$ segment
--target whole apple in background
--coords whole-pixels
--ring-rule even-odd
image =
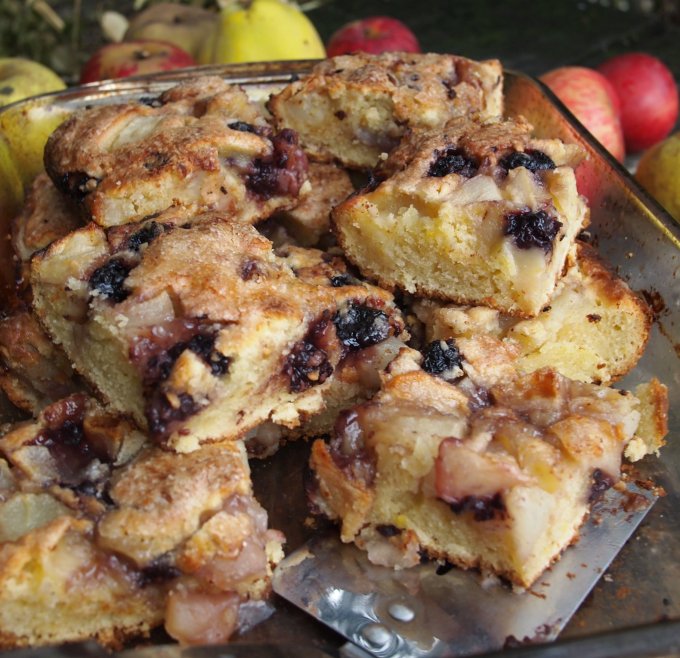
[[[382,16],[375,16],[351,22],[337,30],[330,38],[327,45],[327,53],[329,57],[360,51],[370,53],[377,54],[388,51],[412,52],[416,53],[420,52],[420,46],[414,33],[402,22],[394,18]]]
[[[187,52],[171,43],[154,40],[133,41],[109,44],[99,49],[86,63],[81,71],[80,84],[102,80],[154,73],[170,70],[195,66],[196,62]]]
[[[304,59],[322,59],[327,55],[324,46],[313,22],[295,3],[284,0],[239,0],[224,3],[219,13],[218,24],[213,40],[208,40],[199,57],[202,63],[228,64],[233,63]]]
[[[626,148],[630,152],[642,151],[652,146],[670,134],[678,118],[678,90],[672,73],[660,60],[646,53],[636,52],[616,56],[601,64],[598,69],[611,83],[620,100],[620,117]]]
[[[213,34],[218,24],[216,13],[199,7],[183,5],[166,2],[161,2],[149,6],[131,18],[124,37],[124,41],[159,40],[174,44],[187,52],[197,60],[206,41],[213,39]]]
[[[59,76],[50,69],[39,63],[28,59],[10,57],[12,58],[0,58],[0,107],[35,95],[64,89],[66,86]]]
[[[616,106],[616,94],[609,82],[600,72],[584,67],[560,67],[539,77],[607,150],[619,161],[623,161],[625,154],[623,134]]]
[[[636,180],[672,215],[680,221],[680,131],[653,146],[644,153],[639,161],[635,175]]]
[[[44,168],[43,155],[45,144],[50,134],[66,119],[70,112],[63,104],[56,103],[49,97],[38,96],[25,99],[20,103],[4,109],[0,114],[0,133],[9,146],[12,160],[18,174],[24,186],[29,184],[38,173]]]

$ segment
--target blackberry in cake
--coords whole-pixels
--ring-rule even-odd
[[[76,112],[50,136],[45,149],[45,168],[56,186],[64,193],[81,204],[86,217],[103,226],[113,226],[141,220],[170,208],[182,210],[188,217],[204,211],[221,211],[230,215],[235,221],[254,222],[269,216],[274,210],[294,206],[307,179],[307,158],[297,144],[297,135],[290,130],[272,131],[256,104],[249,101],[244,91],[217,78],[202,77],[171,89],[150,103],[138,102],[98,106]]]
[[[559,281],[549,302],[535,318],[519,319],[487,307],[448,305],[432,300],[418,300],[413,309],[425,324],[427,341],[488,334],[515,346],[518,350],[517,367],[521,372],[528,373],[543,367],[552,367],[566,377],[591,383],[608,385],[624,376],[634,368],[644,351],[650,335],[652,316],[646,302],[600,260],[593,248],[581,242],[576,242],[576,258]]]
[[[153,446],[130,422],[101,408],[95,401],[78,394],[48,406],[36,421],[16,425],[0,441],[0,647],[9,648],[95,639],[111,648],[119,648],[129,639],[142,637],[163,623],[168,633],[185,644],[223,642],[262,607],[269,591],[272,566],[282,557],[282,534],[267,528],[267,515],[253,497],[244,446],[237,441],[208,445],[188,455],[176,455]]]
[[[576,236],[587,221],[587,206],[578,193],[573,168],[581,159],[581,148],[553,139],[538,140],[531,137],[531,125],[521,119],[480,123],[464,118],[453,119],[441,130],[409,135],[376,172],[376,183],[334,208],[333,219],[338,241],[348,257],[367,276],[378,280],[382,285],[461,304],[486,305],[524,318],[534,316],[547,304],[569,256]]]
[[[291,128],[299,134],[303,147],[313,160],[328,162],[335,160],[348,167],[361,169],[376,166],[381,155],[393,149],[408,130],[440,128],[451,117],[476,115],[483,119],[501,116],[503,111],[502,68],[497,59],[478,62],[454,55],[420,54],[391,52],[378,55],[360,53],[332,58],[316,64],[311,73],[292,83],[270,99],[268,106],[279,129]]]
[[[181,452],[193,450],[204,441],[240,437],[265,420],[291,427],[323,407],[323,392],[338,364],[353,352],[381,342],[402,330],[402,323],[389,292],[355,281],[339,287],[316,270],[300,274],[272,250],[271,243],[249,225],[227,221],[221,214],[196,219],[194,226],[161,225],[152,222],[128,227],[128,236],[118,228],[108,233],[93,224],[58,241],[33,261],[32,278],[35,311],[54,340],[60,344],[80,372],[116,410],[128,413],[160,443]]]
[[[418,352],[404,350],[387,369],[381,391],[369,401],[343,413],[329,442],[315,441],[310,462],[317,482],[312,499],[318,509],[341,524],[341,539],[364,548],[374,563],[403,568],[419,564],[422,553],[464,568],[478,568],[502,577],[521,587],[529,587],[578,535],[578,530],[597,496],[620,480],[622,454],[631,441],[660,446],[666,429],[667,391],[657,382],[653,408],[644,413],[658,420],[656,436],[635,436],[640,429],[640,401],[634,394],[569,380],[548,367],[527,375],[516,373],[513,354],[501,343],[487,336],[430,346],[424,359]],[[442,365],[440,357],[455,348],[455,355]],[[430,353],[436,346],[440,353],[436,358]]]

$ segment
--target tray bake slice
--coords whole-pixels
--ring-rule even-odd
[[[57,239],[84,225],[75,203],[56,188],[49,177],[43,172],[38,175],[27,189],[25,201],[19,213],[10,221],[10,240],[15,261],[15,287],[13,298],[7,306],[23,306],[30,298],[30,291],[28,283],[30,259],[34,253],[46,247]]]
[[[485,119],[501,116],[503,111],[502,68],[497,59],[478,62],[454,55],[422,54],[391,52],[378,55],[361,53],[331,58],[317,64],[310,74],[290,84],[269,100],[268,106],[279,129],[291,128],[299,134],[303,147],[312,159],[326,162],[335,160],[346,166],[361,169],[375,166],[382,154],[394,148],[408,129],[424,129],[441,127],[450,117],[475,115]]]
[[[213,443],[187,455],[177,455],[154,446],[129,421],[107,410],[83,395],[74,395],[46,407],[37,420],[14,425],[0,440],[0,644],[4,648],[94,639],[111,648],[120,648],[125,640],[145,635],[161,623],[172,636],[187,644],[223,642],[243,623],[269,611],[264,601],[270,589],[271,568],[282,556],[282,533],[267,528],[267,515],[253,497],[248,464],[242,442]]]
[[[548,302],[569,255],[576,236],[587,221],[587,206],[577,190],[573,168],[583,156],[579,147],[553,139],[532,139],[530,125],[522,118],[481,123],[462,118],[451,120],[442,130],[410,134],[377,170],[375,183],[336,207],[332,216],[339,243],[350,260],[365,274],[383,285],[458,303],[490,306],[525,318],[536,315]]]
[[[282,258],[275,255],[270,242],[249,225],[227,221],[219,214],[196,218],[193,226],[164,225],[153,221],[107,232],[93,224],[56,242],[31,263],[35,312],[54,340],[63,347],[77,369],[115,409],[128,413],[161,444],[181,452],[193,450],[203,441],[240,437],[264,420],[295,427],[301,418],[323,408],[323,392],[337,364],[354,351],[379,343],[402,330],[401,319],[388,292],[345,278],[302,268],[300,275]]]
[[[569,380],[548,367],[525,376],[515,372],[512,353],[494,338],[461,339],[458,344],[436,341],[424,355],[405,349],[387,370],[382,390],[371,400],[344,413],[329,442],[315,441],[310,462],[315,475],[312,500],[322,512],[341,523],[341,538],[365,549],[371,562],[402,568],[419,564],[421,553],[466,568],[477,568],[507,579],[519,587],[529,587],[578,535],[578,530],[598,494],[620,481],[621,456],[630,441],[659,446],[666,430],[667,398],[662,387],[650,413],[660,421],[654,437],[634,437],[641,418],[640,401],[631,393]],[[455,378],[455,383],[442,379],[442,374]]]
[[[53,344],[29,309],[31,293],[28,281],[30,273],[30,259],[33,254],[82,225],[82,221],[74,205],[57,190],[47,175],[41,172],[28,189],[24,206],[11,222],[11,242],[16,262],[16,289],[7,310],[0,317],[0,388],[14,405],[33,415],[37,415],[44,406],[82,388],[82,383],[78,381],[69,361],[58,347]]]
[[[11,223],[11,241],[14,252],[22,263],[27,263],[35,252],[46,247],[54,241],[79,227],[83,224],[76,205],[56,188],[46,173],[42,172],[33,181],[27,191],[25,202],[21,210]]]
[[[123,104],[105,105],[77,111],[50,136],[45,149],[45,168],[57,187],[82,205],[86,217],[103,226],[113,226],[137,221],[170,208],[183,209],[188,218],[202,211],[218,210],[227,213],[236,221],[254,222],[269,216],[274,210],[295,205],[307,178],[307,159],[297,144],[297,137],[290,129],[274,133],[256,104],[251,102],[243,90],[214,77],[201,77],[169,90],[157,98]]]
[[[164,597],[161,588],[155,585],[143,588],[135,585],[128,570],[97,548],[94,542],[94,524],[88,520],[64,515],[27,533],[16,541],[0,543],[0,647],[6,649],[93,639],[107,646],[120,647],[126,639],[148,635],[149,631],[162,622]]]
[[[428,341],[477,336],[487,334],[511,344],[518,350],[517,369],[525,373],[549,366],[569,378],[596,384],[608,385],[624,376],[634,368],[644,351],[649,339],[652,323],[652,314],[646,302],[601,261],[592,247],[577,240],[575,259],[557,285],[548,305],[535,318],[519,319],[487,307],[449,305],[433,300],[419,300],[414,305],[414,311],[425,324],[425,334]]]
[[[0,318],[0,388],[14,405],[23,411],[35,416],[48,404],[84,388],[84,383],[78,378],[69,361],[59,347],[54,345],[30,310],[20,309]]]

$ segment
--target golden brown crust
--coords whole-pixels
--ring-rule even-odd
[[[117,508],[104,516],[98,526],[98,542],[100,546],[127,556],[139,566],[146,566],[165,553],[175,548],[197,531],[203,521],[218,511],[231,496],[249,495],[251,487],[243,446],[238,442],[206,446],[201,450],[185,455],[178,455],[151,447],[129,467],[115,476],[111,484],[110,494]]]
[[[524,151],[528,148],[532,127],[522,116],[511,121],[476,123],[471,126],[468,116],[449,120],[441,130],[413,131],[402,140],[399,146],[390,153],[388,158],[377,165],[376,172],[378,178],[387,178],[410,167],[409,179],[419,176],[424,177],[433,162],[433,154],[443,153],[450,148],[460,149],[467,156],[478,160],[479,168],[494,167],[503,156],[512,151]]]
[[[80,226],[81,221],[76,208],[70,201],[59,192],[46,174],[41,172],[36,178],[27,192],[26,200],[20,213],[13,219],[11,235],[13,248],[16,254],[22,262],[27,262],[35,252],[46,247],[54,241]]]
[[[666,443],[665,438],[668,432],[668,420],[669,404],[667,387],[654,377],[649,382],[645,382],[635,387],[635,395],[641,401],[640,410],[641,416],[637,435],[638,441],[632,442],[627,446],[626,457],[631,461],[636,461],[649,454],[659,455],[659,451]]]
[[[373,488],[360,480],[348,478],[347,474],[338,466],[325,442],[318,440],[313,443],[310,461],[310,466],[315,472],[319,488],[320,498],[314,500],[318,503],[332,498],[332,507],[321,507],[330,518],[342,520],[341,539],[348,543],[359,532],[373,503],[375,494]]]
[[[641,296],[633,292],[625,281],[615,273],[613,269],[606,263],[592,246],[578,240],[576,255],[579,270],[591,281],[593,286],[601,291],[602,297],[614,304],[625,300],[630,304],[634,303],[631,293],[637,301],[639,312],[647,318],[646,323],[647,329],[651,328],[653,317],[651,309]]]

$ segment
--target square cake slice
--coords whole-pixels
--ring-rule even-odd
[[[84,383],[78,378],[69,361],[58,346],[54,345],[42,328],[34,315],[29,310],[19,310],[0,318],[0,388],[15,406],[35,417],[48,404],[83,389]]]
[[[297,137],[290,129],[274,134],[257,105],[249,101],[245,92],[217,78],[203,77],[169,90],[156,99],[133,103],[98,106],[76,112],[50,136],[45,149],[45,169],[59,189],[82,204],[86,217],[103,226],[113,226],[137,221],[170,208],[183,210],[189,219],[198,212],[216,210],[227,212],[235,221],[254,222],[269,216],[276,209],[294,206],[307,177],[307,159],[297,144]]]
[[[236,629],[270,613],[265,600],[269,592],[272,567],[282,558],[282,533],[268,528],[267,514],[254,499],[244,445],[238,441],[211,444],[184,456],[153,446],[129,420],[108,411],[84,395],[72,395],[45,408],[37,420],[15,425],[0,441],[0,647],[11,648],[95,639],[111,649],[120,648],[126,640],[146,636],[153,628],[164,623],[169,634],[186,645],[225,642]]]
[[[592,246],[576,241],[576,258],[559,281],[548,305],[535,318],[519,319],[487,307],[448,305],[432,300],[418,300],[413,309],[425,325],[427,341],[466,338],[484,334],[493,336],[517,347],[518,353],[516,365],[521,372],[528,373],[548,365],[570,379],[607,385],[621,378],[634,368],[643,353],[651,331],[652,315],[647,303],[601,261]]]
[[[117,410],[128,413],[160,443],[181,452],[195,449],[202,441],[240,437],[264,420],[290,426],[323,407],[323,390],[337,365],[352,352],[380,342],[401,331],[402,323],[389,292],[348,279],[310,274],[306,278],[273,252],[271,243],[249,225],[226,221],[223,215],[213,215],[190,227],[152,223],[129,227],[127,234],[119,228],[107,232],[93,224],[56,242],[31,264],[35,312],[54,340],[62,346],[79,371]]]
[[[424,355],[404,350],[388,368],[381,391],[371,400],[343,413],[329,442],[315,441],[310,462],[317,481],[312,501],[331,518],[340,520],[342,540],[364,548],[372,562],[397,567],[418,565],[422,553],[467,568],[477,568],[505,578],[520,587],[529,587],[578,535],[578,530],[594,501],[601,492],[619,481],[622,453],[634,436],[640,419],[639,402],[633,394],[569,380],[547,368],[525,376],[515,373],[512,354],[499,342],[487,337],[435,345]],[[667,398],[661,397],[653,414],[661,419],[665,418]]]
[[[522,119],[480,123],[463,118],[451,120],[442,130],[409,135],[376,172],[376,183],[335,208],[333,218],[338,239],[348,258],[358,266],[364,275],[377,279],[382,285],[458,303],[489,306],[519,316],[534,316],[548,303],[578,233],[587,221],[587,206],[577,190],[573,167],[581,160],[581,148],[553,139],[538,140],[531,137],[531,126]]]
[[[451,117],[476,115],[483,119],[500,117],[503,111],[502,68],[497,60],[478,62],[454,55],[420,54],[391,52],[378,55],[360,53],[328,59],[316,65],[310,75],[290,84],[268,102],[268,106],[279,129],[291,128],[299,134],[303,147],[312,159],[326,162],[335,160],[348,167],[360,169],[374,167],[382,154],[394,148],[409,129],[427,129],[440,127]]]
[[[11,241],[15,254],[22,263],[29,261],[33,253],[47,246],[53,241],[83,225],[76,205],[59,191],[44,171],[36,177],[28,189],[25,202],[19,214],[11,222]]]
[[[11,222],[11,241],[16,261],[16,295],[6,305],[0,319],[0,387],[14,405],[35,416],[48,404],[82,388],[82,383],[78,382],[70,363],[58,347],[52,343],[30,310],[30,259],[35,252],[82,226],[82,221],[73,203],[59,192],[46,174],[41,172],[28,189],[24,206]]]

